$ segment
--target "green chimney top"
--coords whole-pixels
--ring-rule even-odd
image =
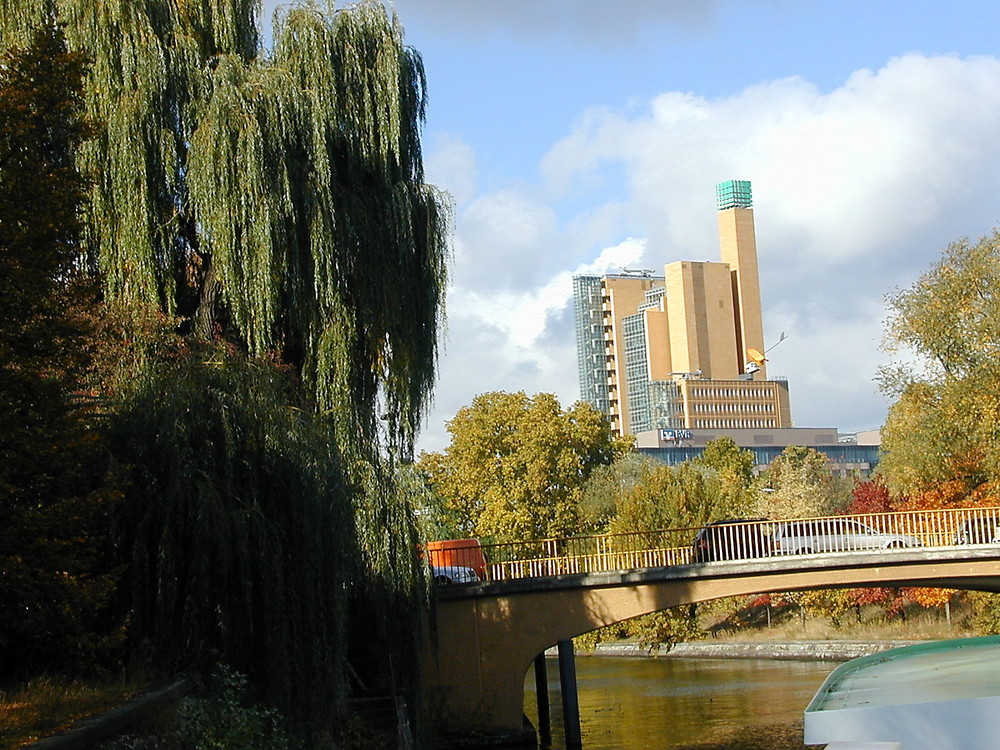
[[[718,211],[736,207],[743,208],[752,208],[751,182],[744,180],[729,180],[716,185]]]

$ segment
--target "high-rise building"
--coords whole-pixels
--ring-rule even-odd
[[[647,270],[573,277],[581,397],[608,415],[616,434],[634,434],[653,429],[771,429],[791,427],[787,381],[767,378],[755,235],[750,182],[733,180],[717,185],[717,199],[721,262],[676,261],[665,266],[662,276]]]

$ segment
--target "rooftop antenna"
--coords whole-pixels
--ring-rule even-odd
[[[751,375],[761,370],[762,364],[768,360],[765,355],[787,338],[786,332],[782,332],[778,341],[762,353],[755,348],[749,348],[745,351],[749,359],[745,364],[745,372]]]

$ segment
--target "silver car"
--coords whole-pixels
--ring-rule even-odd
[[[805,554],[827,552],[912,547],[921,546],[921,542],[916,538],[908,535],[883,533],[863,523],[850,519],[830,518],[804,521],[797,521],[780,524],[774,532],[773,554]]]

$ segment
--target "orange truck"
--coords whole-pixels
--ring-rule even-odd
[[[487,580],[487,567],[483,549],[478,539],[462,539],[431,541],[427,542],[425,547],[429,562],[432,568],[440,568],[459,567],[470,568],[475,571],[480,580]]]

